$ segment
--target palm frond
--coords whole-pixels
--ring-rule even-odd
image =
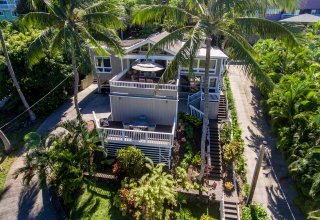
[[[55,31],[52,29],[48,29],[44,31],[43,31],[41,35],[36,38],[31,44],[29,47],[27,55],[28,65],[31,66],[32,66],[40,61],[39,60],[45,56],[45,50],[49,49],[51,41],[55,34]]]
[[[236,60],[241,60],[245,61],[243,68],[246,73],[250,78],[255,80],[257,82],[261,83],[261,87],[267,92],[269,92],[273,90],[274,85],[272,81],[269,76],[264,73],[261,69],[259,65],[254,58],[254,56],[250,53],[251,52],[245,48],[247,47],[243,45],[243,42],[238,40],[238,39],[228,32],[224,31],[221,32],[223,32],[226,39],[225,38],[225,43],[227,48],[228,56],[233,59]]]
[[[163,49],[173,46],[183,40],[184,34],[189,31],[192,27],[193,26],[187,26],[178,29],[172,32],[163,38],[150,48],[150,49],[147,54],[147,57],[155,53],[156,49]]]
[[[96,12],[84,15],[82,18],[89,23],[89,26],[92,23],[103,25],[110,28],[117,29],[123,29],[124,27],[124,26],[123,22],[119,19],[117,15],[116,15],[110,11],[108,12]]]
[[[101,1],[94,3],[90,2],[90,4],[87,4],[85,8],[84,6],[83,9],[87,14],[92,13],[105,11],[110,10],[114,10],[118,8],[119,6],[107,1]]]
[[[244,18],[236,18],[235,20],[235,24],[239,26],[239,28],[245,32],[247,34],[258,34],[260,37],[265,38],[273,38],[278,39],[284,42],[287,46],[291,47],[295,46],[299,46],[298,41],[298,39],[296,35],[286,27],[276,22],[260,18],[246,17]]]
[[[59,22],[61,22],[58,17],[49,13],[41,12],[30,12],[24,16],[22,20],[22,24],[27,27],[36,27],[40,29],[45,29],[48,27],[52,27],[57,26],[62,23]]]
[[[166,5],[154,5],[143,8],[136,13],[133,20],[133,24],[141,25],[145,25],[145,24],[157,22],[162,23],[166,20],[171,20],[177,22],[178,25],[184,25],[188,22],[189,22],[196,17],[190,13],[183,9],[177,7]]]
[[[120,56],[124,55],[125,51],[122,45],[121,39],[120,39],[115,31],[105,27],[105,26],[97,24],[93,24],[89,26],[95,31],[92,34],[97,41],[104,42],[108,47],[110,49],[117,55]]]

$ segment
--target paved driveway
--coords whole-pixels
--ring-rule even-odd
[[[49,220],[53,220],[57,219],[55,211],[50,201],[48,191],[40,189],[37,184],[37,177],[33,180],[29,187],[23,187],[21,174],[17,179],[13,179],[12,175],[15,170],[23,166],[23,158],[22,153],[15,161],[9,171],[5,184],[5,188],[0,200],[0,220],[14,220],[18,219],[25,220],[30,219]],[[108,112],[110,112],[109,97],[105,95],[97,94],[96,93],[97,86],[94,84],[79,93],[79,103],[84,120],[88,120],[92,119],[92,112],[93,110],[100,114],[104,115]],[[73,107],[72,100],[69,100],[48,117],[38,129],[37,132],[43,134],[51,131],[59,122],[76,118],[76,112]]]
[[[238,66],[230,65],[228,69],[231,87],[235,101],[239,124],[242,130],[242,137],[245,143],[245,156],[247,160],[247,172],[248,183],[251,183],[259,149],[258,146],[261,145],[262,141],[266,140],[271,151],[271,162],[279,181],[296,219],[304,219],[298,209],[293,203],[294,198],[298,195],[292,185],[292,181],[288,173],[287,165],[282,155],[281,151],[276,148],[276,139],[271,131],[270,120],[263,115],[259,102],[261,98],[259,91],[245,76],[244,72]],[[276,181],[270,165],[265,158],[262,169],[259,176],[253,200],[255,202],[263,204],[272,219],[293,219],[288,207]]]

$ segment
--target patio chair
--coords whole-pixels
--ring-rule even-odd
[[[139,82],[146,82],[145,78],[139,78]]]
[[[157,76],[155,72],[152,72],[151,75],[152,78],[156,78]]]
[[[135,82],[137,81],[135,75],[131,75],[131,79],[134,83]]]
[[[125,122],[122,122],[124,130],[125,129],[130,129],[130,124]]]
[[[155,131],[156,127],[156,124],[151,124],[153,125],[149,125],[148,130],[151,131]]]
[[[146,82],[149,83],[153,83],[155,82],[151,79],[147,79]]]

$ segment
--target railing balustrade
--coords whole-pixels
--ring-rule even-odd
[[[194,102],[201,98],[201,91],[200,91],[192,95],[189,95],[188,98],[188,103],[187,104],[188,106]]]
[[[220,97],[220,93],[209,93],[209,101],[219,101]],[[201,100],[204,100],[204,93],[201,93]]]
[[[178,90],[178,86],[175,84],[166,84],[148,83],[135,82],[117,81],[110,81],[110,86],[119,87],[135,88],[148,89],[152,89],[157,90],[155,89],[164,90],[172,90],[176,91]]]
[[[191,105],[189,105],[190,110],[190,114],[193,116],[197,117],[197,118],[202,120],[204,115],[204,113],[193,106]]]

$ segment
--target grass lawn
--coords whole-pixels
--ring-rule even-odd
[[[0,153],[0,165],[2,169],[0,172],[0,198],[3,191],[3,189],[7,175],[11,166],[15,159],[15,157],[13,156],[7,156]]]
[[[111,182],[101,182],[97,181],[96,186],[86,186],[85,191],[74,203],[70,213],[70,219],[105,219],[116,220],[121,219],[125,220],[130,218],[122,216],[118,208],[113,205],[113,199],[119,187],[118,185]]]
[[[184,219],[191,220],[198,220],[203,214],[207,214],[208,213],[210,217],[211,217],[218,220],[219,218],[220,220],[220,213],[219,206],[220,208],[220,203],[212,203],[214,202],[210,203],[210,206],[208,206],[201,204],[196,204],[190,203],[182,205],[181,209],[188,209],[190,213],[189,215],[185,215],[186,218]]]

